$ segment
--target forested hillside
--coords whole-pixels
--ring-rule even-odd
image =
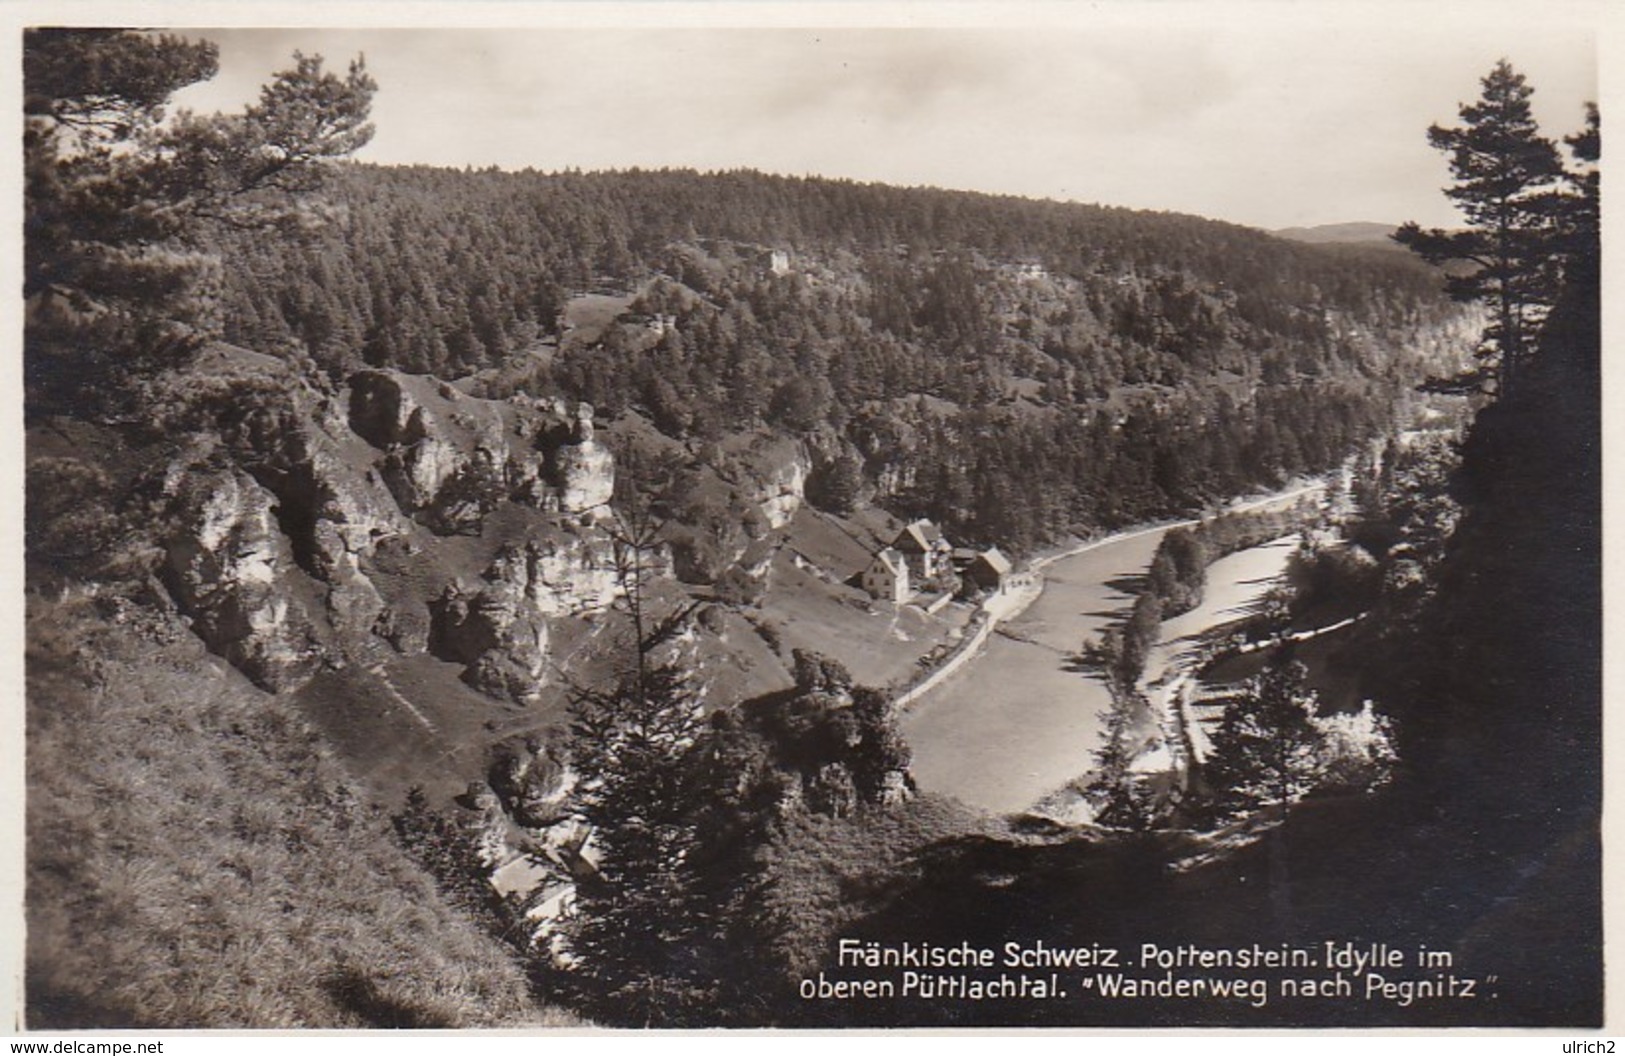
[[[588,400],[607,419],[635,411],[669,439],[709,441],[759,425],[821,439],[812,487],[836,491],[836,505],[875,495],[901,515],[932,515],[960,536],[1021,551],[1073,529],[1122,523],[1325,467],[1394,419],[1409,384],[1449,365],[1461,335],[1432,270],[1391,250],[1298,245],[1246,228],[1185,216],[751,173],[638,172],[558,175],[348,166],[332,183],[329,223],[297,243],[223,235],[226,336],[250,348],[302,348],[336,378],[364,365],[486,380],[496,396],[516,390]],[[595,293],[610,317],[578,328],[571,304]],[[651,490],[670,483],[670,468],[650,471]]]

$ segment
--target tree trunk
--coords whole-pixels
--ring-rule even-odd
[[[1284,801],[1280,807],[1280,815],[1268,838],[1268,879],[1271,913],[1276,935],[1284,940],[1295,933],[1292,903],[1286,832],[1286,807]]]

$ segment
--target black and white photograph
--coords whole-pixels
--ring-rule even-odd
[[[13,784],[12,1031],[1060,1028],[1604,1028],[1602,138],[1604,4],[1591,2],[888,5],[555,2],[482,5],[26,4],[8,11],[16,100],[15,355],[6,358],[15,594]]]

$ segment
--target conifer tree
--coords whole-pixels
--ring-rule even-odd
[[[651,622],[644,590],[659,543],[659,526],[634,501],[613,530],[616,571],[634,637],[631,662],[608,690],[581,689],[571,705],[570,754],[578,779],[575,808],[589,828],[597,859],[597,876],[580,884],[576,918],[567,936],[586,997],[603,1020],[637,1026],[682,1026],[702,1023],[716,981],[708,974],[707,939],[715,923],[698,871],[699,819],[706,795],[696,750],[706,732],[699,695],[681,663],[653,656],[671,633],[670,622]]]
[[[1221,815],[1240,815],[1262,807],[1285,807],[1315,787],[1321,772],[1325,737],[1314,721],[1316,694],[1306,686],[1306,668],[1298,661],[1269,665],[1262,673],[1248,680],[1225,708],[1205,770],[1209,784],[1216,789],[1216,805]]]
[[[1578,166],[1566,172],[1565,176],[1571,193],[1564,199],[1559,221],[1564,242],[1563,249],[1569,272],[1595,267],[1601,255],[1600,238],[1600,117],[1596,103],[1587,103],[1584,129],[1563,139]]]
[[[24,35],[25,280],[25,377],[31,411],[130,414],[140,379],[180,362],[219,332],[216,298],[208,292],[217,268],[206,243],[212,225],[254,228],[311,219],[304,193],[316,188],[323,161],[348,155],[368,141],[372,130],[367,120],[375,84],[358,58],[343,77],[322,70],[322,58],[301,56],[262,90],[260,100],[235,116],[164,113],[174,92],[215,75],[218,51],[212,43],[167,35],[105,29],[33,29]]]
[[[1559,285],[1556,251],[1563,167],[1555,144],[1540,134],[1529,103],[1534,90],[1505,59],[1484,76],[1480,101],[1460,107],[1460,127],[1431,126],[1427,134],[1430,144],[1449,155],[1454,185],[1444,189],[1466,219],[1466,230],[1421,229],[1415,222],[1402,226],[1393,237],[1431,263],[1465,262],[1470,266],[1447,276],[1447,288],[1456,300],[1485,302],[1492,312],[1480,356],[1491,360],[1501,393],[1512,391]]]
[[[653,664],[620,680],[610,692],[584,694],[572,708],[572,763],[580,775],[577,810],[592,829],[599,876],[579,888],[578,915],[569,934],[570,948],[597,1014],[609,1021],[638,1026],[683,1026],[698,1022],[712,984],[705,978],[702,948],[710,916],[695,868],[701,788],[693,751],[703,732],[696,695],[684,672],[676,664]]]

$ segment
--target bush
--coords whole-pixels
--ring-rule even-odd
[[[1294,617],[1329,605],[1349,614],[1365,610],[1375,603],[1381,593],[1384,573],[1382,566],[1364,549],[1353,546],[1318,545],[1307,543],[1298,549],[1289,561],[1287,574],[1293,593],[1291,608]]]

